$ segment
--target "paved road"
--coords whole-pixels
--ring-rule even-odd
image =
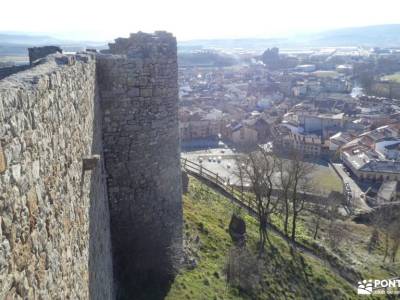
[[[182,152],[181,155],[182,158],[186,158],[189,160],[199,164],[201,158],[201,163],[203,167],[217,174],[226,181],[228,181],[232,184],[236,183],[237,179],[235,175],[232,174],[236,163],[234,158],[236,154],[230,149],[211,149],[207,150],[188,152]]]
[[[354,207],[360,210],[365,211],[369,211],[372,209],[366,204],[365,199],[361,197],[361,194],[364,194],[360,187],[359,186],[343,169],[343,165],[339,163],[335,163],[334,165],[336,169],[342,177],[344,182],[345,183],[349,183],[349,185],[351,189],[353,198],[353,203]]]

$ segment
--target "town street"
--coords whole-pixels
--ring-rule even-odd
[[[343,169],[343,165],[339,163],[335,163],[334,165],[336,169],[340,175],[343,179],[343,184],[349,183],[350,188],[352,193],[352,200],[355,208],[365,211],[367,211],[371,210],[371,209],[364,200],[366,199],[360,196],[365,194],[364,193],[358,185]]]

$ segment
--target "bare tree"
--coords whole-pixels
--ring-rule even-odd
[[[286,235],[288,236],[289,219],[291,216],[291,233],[290,237],[292,241],[295,241],[296,231],[298,218],[305,208],[306,197],[305,193],[311,191],[311,184],[310,175],[314,169],[313,165],[304,161],[302,154],[294,149],[292,149],[289,156],[289,159],[280,159],[278,166],[280,171],[279,182],[281,192],[280,195],[280,202],[283,202],[284,210],[284,230]]]
[[[327,197],[318,197],[317,202],[313,204],[312,208],[310,209],[312,213],[312,218],[311,220],[314,226],[313,233],[313,239],[316,240],[317,238],[320,227],[321,220],[324,216],[327,210],[329,202]]]
[[[246,174],[245,169],[245,165],[247,162],[247,161],[246,157],[242,156],[236,156],[235,159],[236,168],[233,171],[233,175],[237,177],[238,178],[241,196],[241,201],[245,200],[244,199],[245,186]]]
[[[390,211],[391,218],[389,219],[391,220],[388,226],[387,230],[392,242],[392,244],[390,250],[390,258],[393,263],[395,262],[398,250],[400,246],[400,229],[399,231],[400,225],[400,212],[397,211],[399,210],[394,209]]]
[[[288,229],[289,218],[291,213],[290,198],[290,187],[292,183],[293,177],[292,179],[292,174],[287,172],[287,168],[284,159],[278,159],[279,182],[279,190],[280,188],[279,197],[279,203],[281,204],[281,208],[284,218],[284,223],[283,221],[284,229],[285,236],[289,236]]]
[[[347,228],[346,224],[342,223],[341,222],[336,220],[332,220],[329,225],[328,230],[328,240],[330,245],[333,250],[338,249],[342,242],[348,237],[347,234]]]
[[[396,226],[393,226],[392,238],[393,240],[391,250],[391,259],[393,263],[395,262],[396,258],[400,245],[400,239],[399,224],[396,224]]]
[[[388,257],[394,262],[396,258],[397,253],[400,246],[400,235],[399,231],[400,225],[400,214],[397,210],[390,207],[383,207],[375,212],[373,216],[372,222],[375,228],[379,228],[383,233],[383,241],[384,253],[383,262],[385,262]]]
[[[375,225],[374,227],[370,238],[370,239],[368,243],[368,252],[371,253],[376,249],[379,243],[380,238],[379,237],[379,232]]]
[[[313,238],[316,239],[318,234],[318,231],[320,227],[320,223],[322,218],[328,219],[331,222],[335,221],[340,215],[339,208],[343,200],[343,195],[338,192],[331,192],[328,197],[323,196],[320,191],[321,196],[314,199],[317,200],[313,203],[311,211],[313,214],[312,221],[314,225],[314,231]]]
[[[264,251],[266,240],[271,244],[268,236],[267,225],[270,220],[270,214],[276,211],[277,203],[276,199],[272,197],[274,187],[273,178],[276,168],[276,157],[265,149],[260,146],[257,151],[252,152],[247,155],[245,162],[241,163],[238,167],[243,169],[242,171],[246,181],[250,182],[250,188],[254,195],[254,197],[249,197],[252,207],[256,210],[259,227],[259,255],[262,255]]]

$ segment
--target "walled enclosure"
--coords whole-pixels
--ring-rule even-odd
[[[32,68],[0,80],[0,298],[87,299],[109,299],[127,296],[148,284],[160,284],[172,275],[182,246],[182,212],[177,107],[178,103],[176,41],[170,34],[159,32],[154,35],[139,33],[110,45],[110,54],[93,54],[85,53],[73,55],[53,54],[36,62]],[[87,160],[92,154],[98,154],[101,160]]]

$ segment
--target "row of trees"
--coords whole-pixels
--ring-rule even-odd
[[[346,237],[347,232],[345,223],[339,221],[342,217],[339,211],[340,206],[345,205],[344,196],[338,192],[332,192],[329,197],[323,196],[319,197],[315,194],[320,194],[313,185],[312,176],[315,166],[305,161],[300,153],[294,150],[290,151],[287,158],[279,157],[267,149],[260,146],[257,150],[236,159],[236,165],[235,174],[238,178],[242,197],[242,201],[248,201],[248,205],[253,208],[257,215],[259,235],[259,257],[263,254],[267,242],[271,245],[268,233],[269,225],[273,215],[279,215],[283,223],[283,232],[294,245],[299,219],[306,210],[311,213],[310,223],[313,227],[313,239],[317,238],[322,219],[327,220],[327,238],[332,249],[337,249]],[[380,239],[378,233],[382,232],[384,244],[384,262],[388,256],[393,262],[400,247],[400,210],[390,209],[381,210],[374,214],[372,222],[375,228],[369,247],[371,252]],[[308,200],[306,194],[314,194],[313,201]]]

